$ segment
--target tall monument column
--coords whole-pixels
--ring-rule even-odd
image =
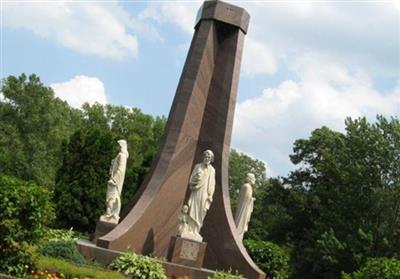
[[[244,9],[219,1],[206,1],[199,11],[195,27],[195,31],[169,116],[163,140],[158,154],[147,177],[134,197],[120,224],[97,240],[97,247],[120,251],[124,251],[129,247],[138,253],[145,254],[153,253],[157,256],[166,256],[171,238],[176,235],[182,206],[186,203],[190,193],[188,186],[189,178],[194,165],[201,160],[203,151],[209,149],[214,152],[215,183],[215,191],[212,204],[205,218],[201,232],[203,239],[207,244],[203,267],[210,269],[237,269],[248,278],[265,278],[265,274],[256,266],[247,253],[237,233],[230,206],[228,186],[228,164],[232,129],[244,39],[249,24],[249,15]]]

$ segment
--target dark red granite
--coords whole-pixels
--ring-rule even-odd
[[[207,149],[211,149],[215,156],[214,167],[216,171],[216,188],[211,207],[205,219],[201,233],[207,245],[203,267],[214,270],[219,269],[237,269],[248,278],[265,278],[265,275],[250,258],[237,234],[230,206],[228,186],[228,165],[232,128],[244,38],[248,27],[249,15],[244,9],[219,1],[205,1],[195,28],[196,29],[172,105],[160,150],[154,161],[151,169],[140,189],[133,199],[122,222],[110,232],[97,240],[97,248],[105,248],[111,250],[124,251],[129,247],[138,253],[145,254],[151,253],[160,257],[167,257],[170,239],[177,234],[178,218],[182,206],[189,196],[188,183],[190,174],[194,165],[201,161],[202,152]]]

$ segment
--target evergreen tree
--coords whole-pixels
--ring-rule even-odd
[[[92,127],[84,129],[80,129],[71,137],[70,141],[64,148],[64,157],[63,164],[60,170],[57,184],[55,189],[56,213],[59,226],[66,227],[72,227],[77,230],[86,232],[90,232],[94,231],[96,222],[105,211],[106,183],[109,178],[108,172],[111,160],[115,155],[116,147],[111,132],[108,130]]]
[[[64,160],[57,179],[57,186],[55,192],[58,226],[73,227],[78,230],[86,232],[94,232],[96,222],[105,211],[105,203],[107,184],[109,177],[108,171],[112,160],[118,153],[117,143],[118,139],[127,139],[129,155],[122,194],[122,208],[124,208],[132,198],[138,187],[149,169],[153,156],[156,154],[165,123],[165,118],[157,118],[144,114],[140,110],[108,105],[104,106],[99,104],[92,105],[84,104],[83,110],[82,128],[75,133],[64,147]]]

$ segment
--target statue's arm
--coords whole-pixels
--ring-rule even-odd
[[[111,177],[108,181],[108,184],[110,184],[115,187],[117,186],[117,184],[115,180]]]
[[[200,187],[199,182],[199,178],[197,176],[199,165],[196,165],[193,170],[190,178],[189,183],[190,189],[199,189]]]

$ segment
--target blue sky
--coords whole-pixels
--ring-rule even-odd
[[[308,137],[311,131],[323,125],[343,132],[345,117],[367,116],[372,121],[377,114],[399,117],[400,110],[400,5],[395,1],[227,1],[245,8],[251,15],[249,32],[246,37],[233,133],[232,147],[266,162],[268,176],[285,175],[294,168],[289,159],[294,140]],[[43,83],[53,88],[57,96],[68,101],[73,106],[78,107],[84,102],[100,102],[139,108],[146,113],[154,115],[168,115],[192,36],[195,15],[202,1],[10,1],[2,0],[1,5],[2,48],[1,63],[1,76],[36,73]]]

